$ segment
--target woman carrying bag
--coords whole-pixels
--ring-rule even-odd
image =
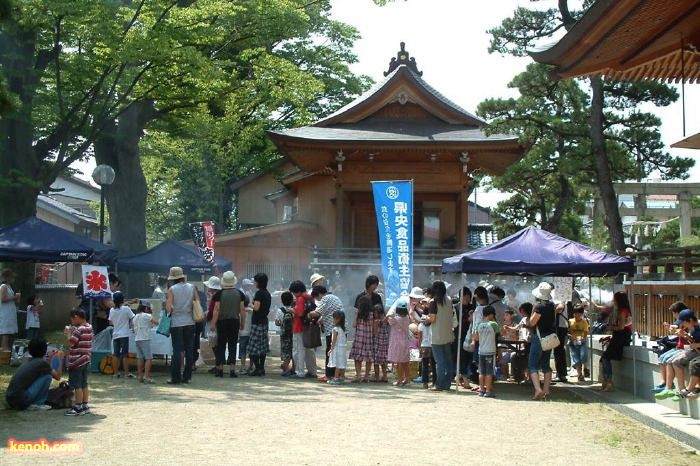
[[[534,309],[530,319],[529,328],[533,329],[529,360],[528,364],[531,378],[535,389],[533,400],[539,400],[550,394],[550,387],[552,376],[552,370],[550,366],[551,345],[545,345],[545,340],[557,339],[555,330],[555,307],[551,300],[552,287],[549,283],[543,282],[532,292],[538,303]],[[544,375],[544,387],[541,389],[539,374],[540,369]]]
[[[189,383],[192,374],[194,346],[195,320],[193,314],[193,303],[199,300],[195,287],[187,282],[186,278],[181,267],[172,267],[169,273],[168,280],[172,280],[173,284],[168,290],[165,308],[171,320],[170,329],[173,351],[171,369],[171,379],[166,383],[176,385],[182,383]],[[184,372],[181,372],[183,352],[185,359]]]

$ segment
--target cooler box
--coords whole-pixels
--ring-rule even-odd
[[[111,352],[107,351],[92,351],[91,356],[91,362],[90,371],[95,373],[100,372],[99,365],[103,358],[111,354]]]

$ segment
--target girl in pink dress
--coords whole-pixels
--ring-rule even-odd
[[[398,381],[392,385],[399,386],[407,385],[409,383],[408,374],[408,363],[410,359],[409,340],[409,327],[410,321],[408,315],[408,304],[406,300],[400,299],[396,305],[396,314],[390,314],[385,318],[392,327],[389,340],[388,360],[398,365]]]

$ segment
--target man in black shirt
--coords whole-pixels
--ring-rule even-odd
[[[51,353],[51,362],[44,359],[47,349],[47,342],[34,339],[29,342],[28,350],[32,358],[24,363],[17,369],[8,386],[6,394],[6,402],[12,408],[20,410],[48,410],[52,408],[45,404],[52,378],[56,380],[61,380],[63,353],[54,349]],[[52,362],[57,359],[57,370],[52,369]]]

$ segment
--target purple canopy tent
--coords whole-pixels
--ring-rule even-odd
[[[442,266],[442,273],[465,273],[519,275],[545,275],[569,277],[580,276],[589,277],[589,297],[590,295],[590,277],[607,277],[622,274],[632,275],[634,271],[634,263],[632,259],[623,257],[597,250],[538,228],[530,226],[487,247],[444,259]],[[461,335],[462,320],[460,315],[459,322]],[[636,373],[636,361],[633,361],[633,368]],[[632,292],[632,307],[634,307],[634,296]],[[591,353],[591,370],[592,368],[592,351]]]
[[[448,258],[443,260],[442,273],[480,273],[514,275],[545,275],[569,277],[574,276],[600,277],[613,276],[620,274],[632,274],[634,270],[634,263],[631,259],[600,251],[534,227],[528,227],[489,246]]]

